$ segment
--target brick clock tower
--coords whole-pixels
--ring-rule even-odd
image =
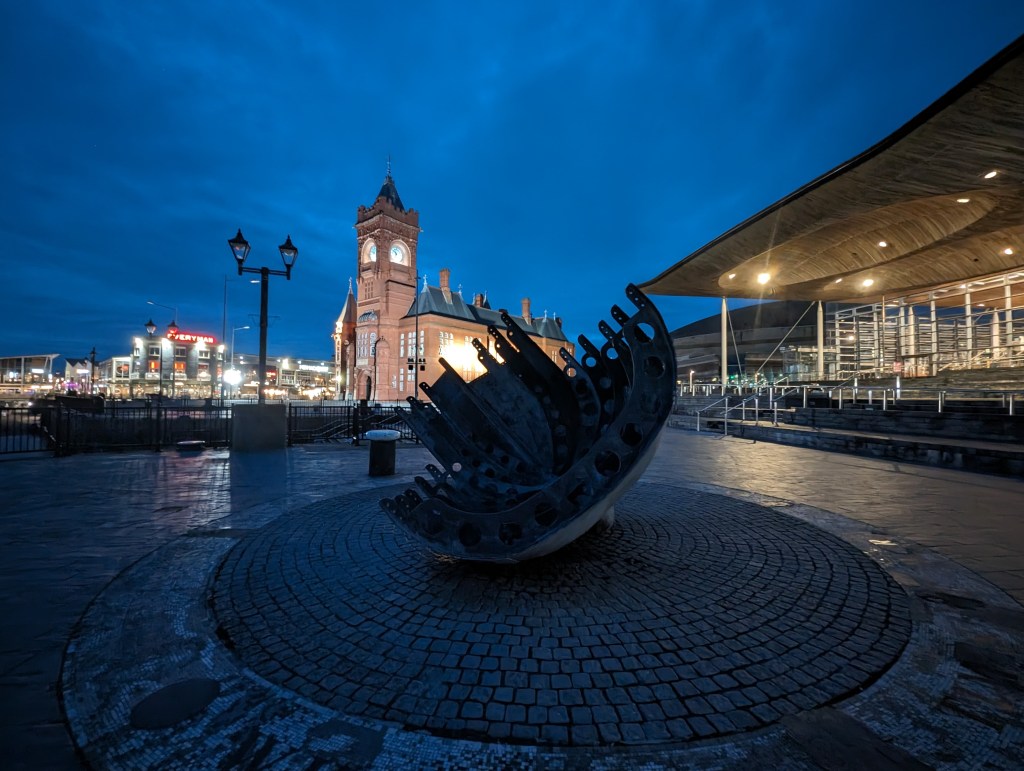
[[[357,295],[355,334],[355,356],[349,359],[352,369],[349,389],[355,398],[376,401],[396,401],[408,395],[399,392],[397,384],[401,362],[399,358],[399,322],[409,311],[416,297],[417,283],[416,263],[419,228],[419,213],[403,206],[389,168],[386,178],[372,207],[359,206],[355,226],[357,237]]]

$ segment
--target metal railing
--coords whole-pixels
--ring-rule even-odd
[[[45,431],[41,421],[40,411],[24,406],[12,407],[2,406],[0,410],[0,454],[26,453],[53,450],[52,441]]]
[[[114,404],[101,411],[83,411],[64,406],[44,407],[40,409],[40,420],[43,431],[57,455],[106,450],[151,449],[157,450],[185,441],[201,441],[207,446],[229,446],[231,431],[231,412],[230,408],[210,407],[191,409],[167,405],[125,406]]]
[[[1021,414],[1024,409],[1024,389],[932,388],[904,387],[897,378],[895,385],[861,386],[856,378],[850,378],[836,385],[811,385],[795,384],[781,389],[775,386],[765,387],[745,396],[726,396],[702,407],[694,412],[697,432],[713,422],[721,421],[723,433],[728,435],[729,419],[746,421],[751,411],[755,425],[760,421],[763,410],[761,405],[763,399],[771,411],[773,425],[778,425],[779,405],[796,394],[800,394],[800,406],[805,409],[817,402],[825,401],[827,407],[841,409],[873,409],[890,410],[1004,414],[1011,416]]]
[[[400,415],[408,409],[400,406],[383,405],[363,406],[356,404],[337,405],[317,404],[290,404],[288,412],[288,445],[315,443],[350,442],[358,444],[368,430],[389,429],[399,431],[401,439],[414,441],[418,438]]]

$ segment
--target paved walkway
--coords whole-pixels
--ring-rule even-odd
[[[81,644],[67,659],[80,666],[93,624],[127,579],[143,575],[169,583],[176,553],[184,560],[203,550],[193,544],[209,542],[204,559],[222,556],[233,542],[288,512],[419,474],[428,458],[423,449],[407,448],[399,451],[399,477],[375,481],[365,477],[366,449],[332,448],[295,449],[276,454],[245,456],[216,450],[192,457],[175,454],[99,455],[2,463],[0,469],[4,504],[0,558],[0,617],[5,619],[0,655],[1,751],[10,766],[30,768],[78,768],[56,696],[65,644],[73,635]],[[988,674],[1019,697],[1019,687],[1000,675],[1021,656],[1020,608],[996,590],[935,555],[948,557],[1020,600],[1024,599],[1024,527],[1019,520],[1024,507],[1024,482],[675,431],[666,431],[659,453],[642,481],[775,507],[857,541],[907,589],[929,585],[926,615],[956,626],[948,612],[975,613],[965,624],[993,623],[1000,642]],[[855,718],[871,726],[872,701],[861,700],[843,714],[817,712],[821,725],[809,719],[789,726],[785,745],[803,759],[795,767],[815,767],[817,738],[843,732],[827,721]],[[997,716],[1004,724],[985,745],[1003,749],[988,760],[996,767],[1021,753],[1020,701]],[[960,656],[944,666],[970,666],[974,642],[957,632]],[[965,748],[952,747],[945,763],[968,762]],[[135,605],[139,619],[162,609]],[[919,638],[904,657],[924,651]],[[180,539],[182,535],[218,535],[224,538]],[[89,715],[75,715],[81,727]]]

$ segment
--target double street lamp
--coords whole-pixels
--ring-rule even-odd
[[[158,338],[159,346],[159,370],[158,374],[159,388],[159,394],[162,401],[163,395],[163,372],[164,368],[163,361],[164,337]],[[153,341],[157,326],[151,319],[145,325],[150,341]],[[172,320],[168,327],[168,335],[172,337],[177,333],[178,329],[176,322]]]
[[[159,396],[157,401],[155,426],[154,433],[154,449],[159,452],[160,450],[162,432],[161,429],[161,405],[163,398],[163,359],[164,337],[156,338],[159,344]],[[149,340],[153,341],[158,326],[150,319],[145,326]],[[168,326],[168,335],[173,336],[177,334],[178,327],[174,319]]]
[[[227,241],[236,261],[239,275],[246,273],[258,273],[260,277],[261,289],[260,338],[258,382],[258,404],[265,404],[266,364],[266,343],[268,320],[268,287],[270,275],[283,275],[290,281],[290,274],[298,255],[298,250],[292,243],[289,234],[284,243],[278,247],[285,269],[284,271],[270,269],[266,267],[256,268],[243,267],[250,250],[250,246],[239,228],[236,237]]]
[[[148,304],[172,310],[173,312],[172,322],[168,325],[168,338],[172,338],[177,333],[179,328],[177,324],[177,307],[158,303],[151,300],[146,300]],[[161,339],[160,346],[160,393],[162,398],[163,392],[163,342]],[[172,369],[171,398],[174,398],[176,387],[176,373],[174,369],[176,358],[172,356]],[[157,329],[151,319],[146,326],[147,330],[153,325],[153,330]]]

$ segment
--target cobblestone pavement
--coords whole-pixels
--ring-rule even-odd
[[[351,716],[384,720],[446,736],[579,746],[651,743],[724,735],[773,723],[787,715],[821,706],[864,687],[889,666],[909,639],[910,623],[905,593],[873,562],[839,539],[762,506],[705,493],[680,494],[679,487],[649,484],[632,491],[616,506],[618,521],[612,531],[594,535],[552,557],[512,566],[477,565],[430,556],[378,513],[374,494],[346,496],[283,517],[229,553],[213,590],[221,634],[255,672],[273,682]]]
[[[915,631],[895,666],[859,695],[789,717],[764,729],[686,744],[686,756],[644,744],[630,748],[550,747],[446,739],[370,718],[348,716],[260,675],[242,664],[245,653],[219,637],[207,602],[212,575],[236,545],[264,537],[257,528],[283,526],[285,512],[311,513],[317,502],[377,485],[365,476],[366,448],[299,449],[268,455],[230,458],[228,453],[98,456],[0,463],[5,500],[0,558],[0,609],[5,619],[0,656],[4,716],[0,745],[7,767],[49,768],[76,767],[55,694],[65,641],[63,681],[66,708],[80,746],[97,767],[294,766],[335,762],[380,767],[517,767],[592,765],[599,767],[829,767],[836,756],[871,767],[911,767],[915,757],[934,767],[1024,766],[1021,747],[1022,609],[989,583],[942,556],[951,557],[1021,598],[1021,482],[666,430],[662,446],[639,488],[672,485],[685,494],[701,493],[768,507],[838,535],[881,565],[906,591]],[[215,678],[220,694],[199,717],[162,732],[131,729],[130,707],[162,686],[189,676]],[[420,472],[427,456],[420,449],[399,453],[399,480]]]

